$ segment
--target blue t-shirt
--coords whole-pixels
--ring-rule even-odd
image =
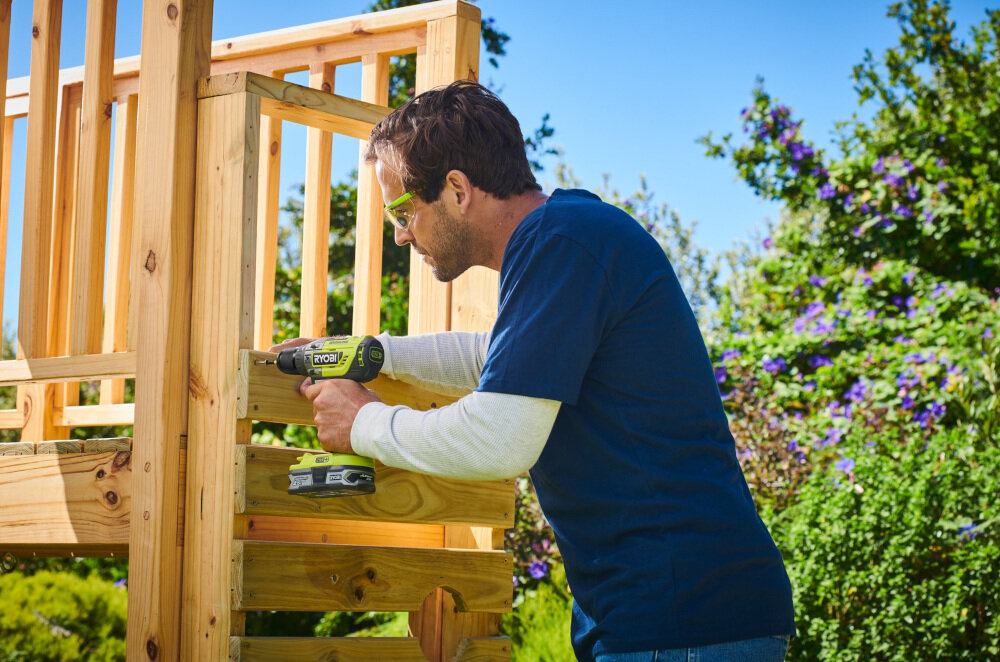
[[[599,652],[624,652],[705,645],[769,635],[795,634],[791,587],[779,552],[757,514],[740,467],[708,354],[697,323],[662,248],[633,218],[584,190],[556,190],[546,203],[523,219],[506,246],[501,269],[498,314],[478,389],[557,400],[562,403],[549,439],[531,474],[542,510],[553,527],[574,599],[572,639],[579,660],[590,660]]]

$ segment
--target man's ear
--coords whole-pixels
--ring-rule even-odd
[[[444,190],[461,212],[466,212],[470,203],[473,188],[469,179],[464,172],[454,169],[446,173]]]

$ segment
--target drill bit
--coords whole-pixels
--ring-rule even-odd
[[[257,365],[273,365],[277,364],[276,359],[268,359],[266,360],[256,360],[253,362]]]

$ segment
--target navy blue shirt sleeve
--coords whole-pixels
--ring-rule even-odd
[[[506,250],[500,288],[501,300],[478,390],[513,394],[557,400],[569,404],[576,403],[584,377],[602,338],[610,328],[617,307],[612,299],[606,272],[591,253],[571,238],[560,235],[548,235],[541,241],[537,233],[532,233]]]

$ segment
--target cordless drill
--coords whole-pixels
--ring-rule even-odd
[[[371,381],[378,375],[384,362],[384,350],[380,342],[372,336],[336,336],[314,340],[306,344],[281,351],[275,359],[264,360],[260,363],[276,365],[281,372],[309,377],[315,382],[327,379],[351,379],[360,383]],[[297,457],[298,463],[290,466],[288,494],[314,497],[343,496],[370,494],[375,491],[375,477],[374,464],[372,459],[350,454],[310,453]]]

